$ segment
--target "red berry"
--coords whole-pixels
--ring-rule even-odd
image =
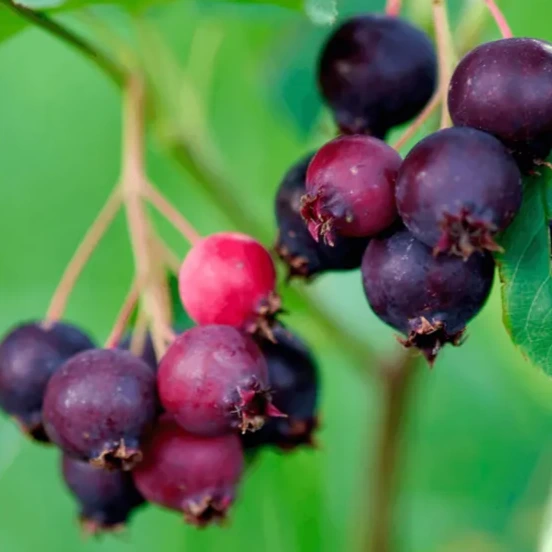
[[[274,265],[270,253],[258,242],[249,236],[239,233],[226,232],[211,235],[199,241],[187,255],[180,269],[179,280],[180,296],[184,307],[192,319],[198,324],[224,324],[244,329],[253,332],[259,328],[266,329],[266,320],[279,309],[279,298],[275,292],[276,276]]]
[[[215,435],[239,428],[243,431],[260,429],[267,416],[282,414],[272,405],[268,389],[268,372],[265,360],[260,350],[252,339],[233,327],[220,325],[194,327],[177,337],[161,361],[158,374],[158,386],[162,405],[185,430],[202,435]]]
[[[390,226],[397,217],[394,195],[395,182],[401,159],[396,151],[382,141],[372,137],[356,135],[339,137],[327,143],[316,153],[307,170],[306,187],[307,192],[302,199],[302,214],[314,239],[324,238],[331,246],[335,238],[336,233],[343,236],[362,237],[375,235]]]
[[[144,461],[132,472],[136,486],[146,499],[171,509],[183,512],[185,520],[189,523],[200,526],[224,519],[235,498],[235,490],[243,471],[243,454],[239,439],[236,435],[230,434],[217,437],[202,437],[188,433],[180,427],[168,416],[164,416],[161,420],[149,442],[144,445]]]

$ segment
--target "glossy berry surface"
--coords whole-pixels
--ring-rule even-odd
[[[142,348],[142,352],[140,358],[156,372],[158,365],[157,357],[155,351],[151,334],[147,332],[144,340]],[[132,339],[132,335],[126,335],[121,341],[118,346],[118,348],[128,351],[130,350],[131,343]]]
[[[145,501],[136,488],[130,474],[126,472],[108,471],[93,466],[88,463],[62,455],[62,473],[64,481],[80,507],[80,521],[85,533],[92,534],[111,531],[117,531],[123,528],[132,512]]]
[[[53,374],[68,358],[81,351],[93,348],[95,344],[79,329],[66,323],[57,323],[47,326],[37,322],[30,322],[17,327],[8,333],[0,345],[0,407],[7,413],[15,418],[25,431],[38,440],[47,441],[42,422],[42,407],[46,385]]]
[[[161,361],[158,373],[158,385],[161,402],[166,411],[174,416],[178,423],[189,432],[202,435],[215,435],[238,429],[242,431],[260,429],[267,417],[281,414],[273,407],[268,390],[268,374],[266,362],[259,348],[249,336],[230,326],[212,325],[192,328],[177,337]]]
[[[185,431],[168,416],[164,416],[157,427],[154,434],[144,447],[144,461],[132,472],[137,487],[147,500],[183,513],[186,522],[201,526],[224,519],[235,498],[236,488],[243,471],[243,454],[239,438],[233,434],[214,437],[203,437],[191,434]]]
[[[494,261],[489,253],[475,253],[466,262],[455,256],[434,256],[430,248],[420,242],[405,228],[385,238],[372,240],[366,251],[362,265],[363,285],[370,306],[380,319],[407,336],[403,343],[407,346],[417,346],[432,363],[440,349],[445,343],[459,344],[465,330],[465,324],[480,311],[490,293],[494,272]]]
[[[545,41],[529,38],[507,38],[481,45],[470,52],[461,60],[452,77],[449,90],[448,103],[450,114],[455,125],[477,128],[493,134],[514,149],[524,149],[526,145],[547,144],[549,149],[552,137],[552,44]]]
[[[512,221],[521,206],[522,194],[521,174],[513,158],[496,138],[486,133],[470,128],[450,128],[432,134],[420,141],[406,157],[399,172],[396,189],[397,206],[402,220],[415,237],[434,249],[434,253],[453,253],[466,258],[475,251],[488,250],[500,250],[494,239],[496,233],[505,229]]]
[[[155,375],[149,366],[129,352],[116,349],[95,349],[78,354],[66,362],[53,376],[47,386],[43,410],[45,429],[51,440],[70,456],[88,461],[100,467],[130,469],[141,459],[140,443],[154,424],[158,406]]]
[[[253,332],[260,328],[264,329],[268,319],[279,309],[279,299],[274,291],[276,280],[275,268],[269,252],[258,242],[249,236],[239,233],[225,232],[208,236],[195,244],[184,260],[179,273],[179,291],[184,308],[192,319],[198,324],[225,324],[241,328]]]
[[[301,207],[301,197],[306,193],[306,175],[308,165],[314,154],[310,154],[301,160],[288,171],[279,187],[276,198],[275,209],[278,228],[278,236],[275,246],[276,252],[288,267],[289,277],[298,276],[308,278],[320,273],[328,271],[351,270],[359,267],[369,239],[365,238],[351,238],[336,236],[333,248],[322,241],[315,241],[310,234],[300,213]]]
[[[422,110],[435,91],[437,67],[435,51],[430,39],[421,31],[402,19],[381,15],[363,15],[348,20],[331,35],[324,48],[319,62],[318,77],[321,91],[326,101],[333,111],[337,123],[342,131],[349,134],[364,133],[383,138],[389,129],[414,117]]]
[[[293,449],[301,445],[313,445],[313,432],[317,426],[317,410],[319,383],[318,369],[311,353],[303,341],[282,326],[277,326],[274,331],[276,343],[264,340],[259,343],[268,365],[270,388],[274,404],[278,409],[287,414],[286,418],[272,418],[257,432],[244,434],[241,439],[247,449],[262,445],[273,445],[285,450]]]
[[[380,140],[366,136],[356,135],[339,137],[324,145],[315,155],[307,169],[306,184],[307,193],[302,198],[301,214],[307,222],[308,228],[314,239],[324,238],[330,245],[334,244],[336,234],[352,237],[366,237],[374,235],[389,227],[397,217],[394,194],[395,183],[401,159],[395,150]]]

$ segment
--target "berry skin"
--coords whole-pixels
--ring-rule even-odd
[[[247,449],[255,448],[264,445],[273,445],[285,450],[290,450],[302,445],[313,445],[312,433],[317,427],[317,409],[319,380],[317,366],[307,346],[296,336],[281,326],[277,326],[274,331],[276,344],[264,339],[259,343],[268,365],[270,387],[275,407],[287,414],[287,418],[271,418],[259,431],[242,435],[242,442]]]
[[[107,471],[93,466],[88,463],[62,455],[62,475],[68,488],[79,504],[80,508],[80,521],[85,534],[95,534],[105,532],[115,532],[123,528],[132,512],[145,501],[136,488],[130,473],[115,471]]]
[[[333,111],[336,121],[342,132],[349,134],[364,133],[383,139],[390,128],[403,123],[417,115],[435,92],[437,67],[435,51],[431,41],[424,33],[407,22],[398,18],[381,15],[363,15],[348,20],[331,35],[323,50],[319,63],[318,73],[319,85],[323,96]]]
[[[267,365],[259,348],[249,336],[230,326],[211,325],[192,328],[176,338],[161,361],[158,373],[158,387],[162,405],[184,429],[192,433],[206,436],[217,435],[238,429],[244,432],[248,430],[255,431],[262,426],[268,416],[279,416],[283,415],[272,405],[268,389],[268,376]]]
[[[513,158],[496,138],[486,133],[470,128],[449,128],[432,134],[420,141],[406,157],[399,172],[396,189],[397,207],[404,223],[417,239],[434,248],[435,253],[451,253],[467,258],[475,251],[489,250],[494,251],[501,250],[494,240],[494,234],[503,230],[510,224],[521,206],[522,194],[521,174]]]
[[[183,305],[189,316],[198,324],[224,324],[247,330],[252,333],[259,330],[269,333],[269,321],[272,315],[279,310],[280,304],[279,298],[275,292],[276,275],[274,265],[269,253],[259,242],[244,234],[228,232],[223,232],[201,239],[186,256],[179,273],[179,290]]]
[[[552,142],[552,44],[545,41],[529,38],[507,38],[483,44],[471,51],[461,60],[453,74],[449,88],[448,103],[450,114],[455,125],[473,127],[493,134],[514,150],[523,152],[528,148],[532,149],[538,146],[541,150],[538,154],[545,158]]]
[[[151,334],[147,331],[143,347],[142,353],[139,357],[156,372],[157,371],[158,363]],[[132,339],[132,335],[126,335],[121,341],[118,346],[118,348],[128,351],[130,350],[131,343]]]
[[[333,245],[336,234],[352,237],[365,237],[372,236],[391,226],[397,216],[394,194],[395,182],[401,161],[399,154],[392,148],[380,140],[366,136],[356,135],[339,137],[324,145],[315,155],[307,169],[306,184],[307,193],[302,198],[301,214],[306,221],[310,232],[316,241],[322,236],[328,244]]]
[[[336,236],[333,248],[322,242],[315,241],[310,234],[300,213],[301,205],[301,197],[306,193],[306,186],[305,182],[308,165],[314,154],[310,154],[301,160],[288,171],[279,188],[276,198],[275,210],[279,231],[275,249],[280,258],[287,264],[290,278],[296,276],[308,278],[320,273],[335,270],[349,270],[359,268],[369,238],[351,238]]]
[[[66,362],[53,376],[47,386],[43,410],[45,429],[51,440],[70,456],[109,469],[131,470],[142,458],[140,444],[153,425],[158,409],[155,375],[149,366],[129,352],[116,349],[95,349],[78,354]]]
[[[152,437],[144,446],[144,460],[132,473],[136,485],[147,500],[177,511],[183,512],[185,520],[190,524],[201,526],[224,519],[235,498],[235,490],[243,471],[243,453],[239,439],[236,435],[230,434],[214,437],[202,437],[188,433],[166,415],[161,420]]]
[[[494,272],[494,261],[489,253],[476,253],[466,261],[454,256],[433,256],[431,249],[415,239],[413,235],[404,228],[388,237],[372,240],[364,256],[362,267],[364,289],[371,308],[380,319],[408,337],[401,342],[406,346],[419,348],[428,360],[432,364],[440,348],[446,343],[459,344],[464,333],[466,323],[480,311],[490,293]]]
[[[53,373],[70,357],[78,352],[95,347],[89,337],[76,327],[63,323],[47,324],[38,322],[30,322],[19,326],[9,332],[0,345],[0,407],[8,414],[14,417],[25,432],[38,441],[48,441],[42,422],[42,406],[46,386]]]

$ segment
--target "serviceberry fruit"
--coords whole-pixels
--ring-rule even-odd
[[[449,128],[433,133],[419,142],[406,157],[400,169],[396,187],[397,208],[404,223],[417,239],[434,248],[434,253],[451,253],[467,258],[475,251],[489,250],[494,251],[501,250],[494,238],[496,233],[505,229],[512,221],[521,206],[522,194],[521,174],[513,158],[499,141],[489,134],[470,128]]]
[[[238,429],[242,431],[260,429],[267,417],[283,415],[272,404],[268,388],[268,374],[266,362],[259,348],[249,336],[230,326],[211,325],[192,328],[176,338],[161,361],[158,373],[158,386],[161,402],[166,411],[174,416],[177,422],[189,432],[201,435],[215,435]]]
[[[234,326],[252,332],[259,331],[270,334],[270,320],[280,307],[280,300],[275,292],[276,276],[274,264],[268,251],[257,241],[246,235],[233,232],[224,232],[207,236],[195,244],[184,260],[179,273],[179,290],[183,305],[189,316],[198,324],[224,324]]]
[[[62,473],[65,483],[80,506],[80,522],[85,533],[92,534],[117,531],[123,528],[132,512],[145,501],[136,488],[130,474],[126,472],[114,471],[107,471],[82,461],[63,455],[62,460]]]
[[[54,374],[47,386],[43,410],[44,425],[49,438],[71,457],[89,461],[94,465],[111,469],[132,469],[142,458],[140,446],[142,440],[153,426],[158,410],[155,374],[145,362],[126,351],[118,349],[95,349],[78,354],[70,359]]]
[[[435,50],[429,38],[421,31],[402,19],[383,15],[370,14],[351,18],[339,27],[330,37],[324,48],[319,62],[318,77],[321,91],[326,101],[332,109],[337,123],[342,132],[350,134],[364,133],[383,138],[389,129],[410,119],[421,111],[435,91],[437,67]]]
[[[306,180],[306,192],[301,201],[301,214],[307,222],[309,231],[316,241],[322,236],[328,244],[334,245],[336,234],[352,237],[366,237],[375,235],[390,226],[397,217],[394,194],[395,182],[401,161],[399,154],[392,148],[380,140],[369,136],[356,135],[338,137],[320,148],[308,166]]]
[[[352,238],[336,236],[332,247],[322,242],[314,240],[310,234],[301,215],[301,197],[306,193],[306,175],[308,165],[314,154],[310,154],[301,160],[288,171],[279,187],[276,198],[275,206],[278,234],[275,249],[278,255],[287,265],[290,277],[298,276],[308,278],[320,273],[335,270],[350,270],[360,267],[362,256],[370,238]]]
[[[40,441],[47,441],[42,422],[42,406],[46,386],[53,373],[61,366],[66,359],[81,351],[93,348],[94,344],[81,330],[71,325],[63,323],[30,322],[19,326],[9,332],[0,345],[0,407],[8,414],[14,417],[26,433]]]
[[[191,524],[201,526],[224,519],[235,498],[236,488],[242,475],[244,462],[242,449],[238,436],[230,434],[214,437],[204,437],[191,434],[182,429],[173,419],[166,415],[161,418],[151,439],[144,446],[144,460],[132,473],[136,485],[146,499],[170,509],[182,512],[186,521]]]
[[[490,253],[474,253],[466,262],[455,256],[434,256],[431,249],[417,240],[407,229],[401,229],[390,236],[371,240],[363,259],[362,270],[364,290],[371,308],[380,319],[407,336],[402,342],[406,347],[418,347],[429,361],[433,362],[440,348],[446,343],[459,344],[465,331],[466,323],[480,311],[490,293],[494,272],[494,262]]]
[[[147,331],[143,345],[142,353],[139,357],[156,372],[158,365],[157,357],[151,335],[148,331]],[[131,346],[132,336],[130,333],[129,335],[125,336],[118,345],[118,348],[129,351]]]
[[[268,365],[270,387],[275,407],[287,414],[287,418],[270,418],[258,432],[242,434],[242,442],[246,448],[255,448],[262,445],[273,445],[287,451],[303,444],[313,445],[313,432],[317,426],[317,407],[319,382],[317,366],[311,353],[303,341],[282,326],[277,326],[274,330],[276,344],[266,340],[260,341],[260,346]]]

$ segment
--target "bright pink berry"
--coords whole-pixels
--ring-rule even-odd
[[[180,296],[184,307],[192,319],[198,324],[224,324],[252,331],[267,328],[266,320],[279,309],[279,298],[275,292],[276,276],[274,265],[270,253],[258,242],[249,236],[239,233],[225,232],[211,235],[199,241],[187,255],[180,269],[179,280]]]
[[[192,328],[177,337],[161,361],[158,373],[158,386],[161,402],[167,412],[173,415],[178,423],[189,432],[201,435],[216,435],[237,429],[254,431],[261,427],[268,416],[282,415],[272,404],[268,389],[268,371],[266,362],[259,348],[249,336],[230,326],[212,325]]]
[[[327,143],[316,153],[307,170],[306,183],[307,193],[303,196],[301,212],[314,239],[324,238],[332,246],[336,234],[353,237],[365,237],[374,235],[384,230],[392,224],[397,216],[394,195],[395,182],[401,161],[399,154],[387,144],[376,138],[360,135],[339,137]]]
[[[243,453],[239,439],[236,435],[230,434],[217,437],[202,437],[188,433],[180,427],[168,416],[164,415],[151,439],[144,447],[144,460],[132,473],[136,486],[147,500],[177,511],[183,512],[185,520],[189,523],[200,526],[224,519],[228,510],[234,501],[236,488],[243,470]]]

